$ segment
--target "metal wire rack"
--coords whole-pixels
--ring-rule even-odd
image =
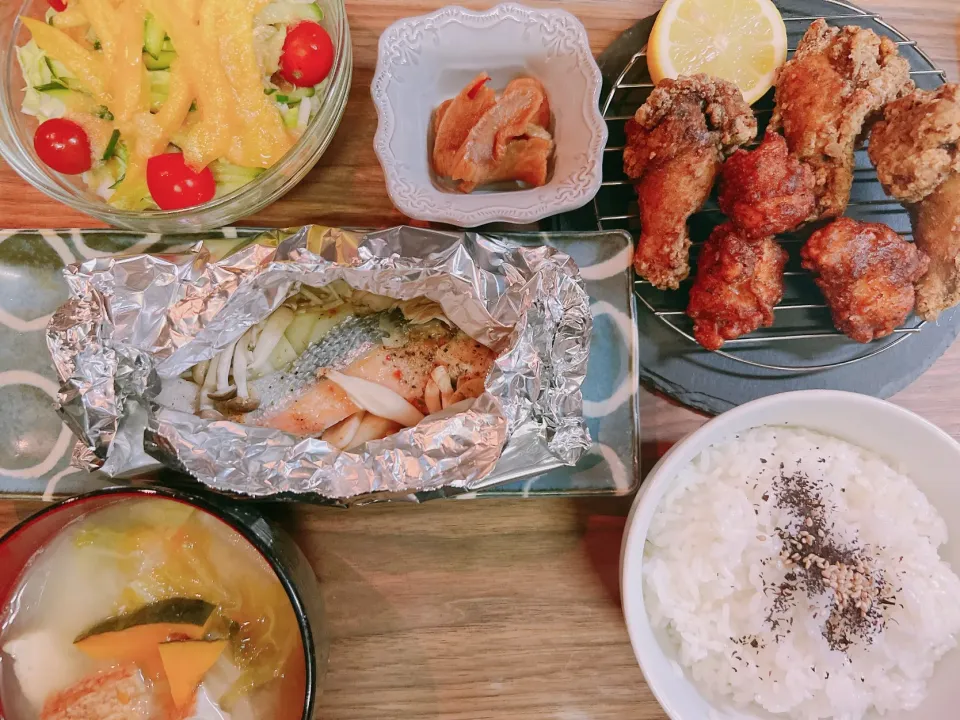
[[[811,231],[807,230],[778,237],[790,256],[785,273],[785,297],[775,310],[775,325],[727,342],[718,354],[745,365],[768,370],[797,373],[827,370],[867,360],[905,341],[920,331],[925,323],[914,316],[887,338],[862,346],[848,339],[834,328],[830,314],[810,275],[800,267],[799,251]],[[640,225],[639,211],[631,182],[623,175],[624,125],[652,91],[644,48],[634,54],[611,85],[601,107],[611,133],[604,159],[604,181],[593,205],[599,230],[626,229],[637,235]],[[839,0],[823,0],[815,4],[837,9],[831,14],[797,13],[781,7],[788,34],[789,56],[812,21],[823,16],[830,24],[857,24],[893,38],[911,64],[911,75],[919,87],[934,88],[946,82],[946,76],[914,42],[883,20],[880,16]],[[642,305],[670,328],[693,344],[692,324],[684,312],[699,250],[715,226],[724,219],[713,197],[704,208],[689,219],[692,240],[691,277],[676,291],[660,291],[639,277],[635,282],[635,293]],[[898,203],[885,195],[863,148],[856,152],[854,186],[847,214],[861,220],[886,223],[909,240],[912,236],[908,214]],[[788,343],[804,340],[809,354],[809,342],[840,343],[850,346],[842,359],[810,364],[790,355]],[[761,137],[773,110],[772,92],[755,106]],[[781,350],[775,357],[787,357],[791,362],[770,362],[766,355],[750,357],[750,350],[775,347]]]

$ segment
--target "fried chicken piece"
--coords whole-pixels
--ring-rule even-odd
[[[912,223],[916,243],[930,259],[929,271],[916,283],[918,317],[928,321],[935,321],[943,311],[960,304],[960,174],[954,174],[933,193],[911,209]]]
[[[746,237],[766,237],[794,230],[813,213],[815,206],[813,171],[790,155],[784,137],[769,131],[760,145],[752,153],[739,148],[724,164],[721,173],[719,200],[720,208],[736,226],[740,234]]]
[[[688,275],[690,239],[687,227],[687,218],[701,208],[708,197],[725,157],[737,147],[754,139],[757,131],[756,119],[736,85],[701,74],[693,76],[662,80],[626,127],[627,146],[624,152],[624,172],[634,183],[638,195],[642,228],[634,263],[637,273],[660,289],[676,289]]]
[[[760,327],[770,327],[774,321],[773,309],[782,299],[784,287],[783,272],[789,254],[771,237],[747,238],[729,222],[716,228],[702,249],[698,264],[696,278],[690,293],[687,315],[694,320],[694,336],[698,343],[708,350],[719,350],[726,340],[735,339]]]
[[[815,281],[827,300],[836,327],[855,341],[865,343],[888,335],[906,320],[915,304],[914,283],[927,271],[929,260],[923,253],[884,224],[862,222],[844,217],[813,233],[801,252],[803,267],[816,275]]]
[[[817,205],[809,220],[838,217],[846,210],[852,186],[855,144],[865,125],[884,105],[912,89],[908,61],[900,56],[894,42],[867,29],[854,26],[831,28],[822,18],[814,21],[800,42],[794,57],[779,70],[776,89],[776,106],[770,127],[782,130],[792,154],[812,168],[815,177]]]
[[[886,193],[909,205],[916,244],[930,259],[929,272],[917,282],[917,315],[932,322],[944,310],[960,303],[960,84],[947,84],[934,91],[919,90],[886,106],[883,120],[877,123],[871,135],[869,154]]]

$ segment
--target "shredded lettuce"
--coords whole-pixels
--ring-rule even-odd
[[[46,54],[39,47],[33,39],[17,49],[17,57],[25,79],[30,87],[41,86],[51,82],[55,79],[47,60]]]
[[[23,113],[32,116],[38,117],[41,121],[52,118],[61,117],[65,114],[66,110],[64,103],[48,94],[36,91],[34,87],[39,87],[55,81],[56,77],[53,73],[51,64],[46,55],[32,39],[24,45],[17,48],[17,58],[27,85],[22,106]]]

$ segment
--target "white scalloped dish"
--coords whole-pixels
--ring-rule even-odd
[[[562,10],[538,10],[515,4],[502,4],[482,13],[451,6],[428,15],[401,20],[388,28],[380,38],[377,68],[371,91],[379,118],[374,148],[384,171],[388,193],[398,209],[411,218],[470,227],[493,222],[529,223],[583,206],[597,194],[602,178],[602,158],[608,130],[598,107],[602,77],[592,54],[584,26],[572,15]],[[434,178],[430,166],[430,128],[433,109],[456,94],[482,70],[491,75],[490,86],[500,92],[514,77],[535,77],[545,86],[553,112],[552,130],[556,145],[552,171],[546,186],[524,189],[481,189],[469,194],[455,192]]]

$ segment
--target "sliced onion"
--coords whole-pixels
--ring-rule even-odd
[[[476,398],[468,398],[449,405],[442,410],[438,412],[431,413],[426,419],[430,420],[445,419],[466,411],[471,409],[476,401]]]
[[[332,370],[327,372],[326,376],[344,390],[354,404],[372,414],[394,421],[406,427],[414,426],[422,420],[424,416],[404,398],[388,388],[373,382],[350,376]]]
[[[294,311],[286,307],[279,307],[268,319],[260,334],[250,360],[251,369],[255,372],[262,375],[274,371],[269,362],[270,356],[287,329],[296,317]]]
[[[340,449],[343,449],[350,445],[360,426],[362,421],[367,414],[366,412],[362,410],[349,416],[343,420],[329,428],[322,434],[321,439]]]
[[[439,388],[441,400],[441,404],[444,408],[451,404],[451,399],[454,393],[451,380],[445,366],[439,365],[431,372],[431,378]]]
[[[384,438],[392,435],[402,429],[401,425],[391,420],[367,413],[360,425],[350,444],[346,449],[353,451],[367,442]]]

